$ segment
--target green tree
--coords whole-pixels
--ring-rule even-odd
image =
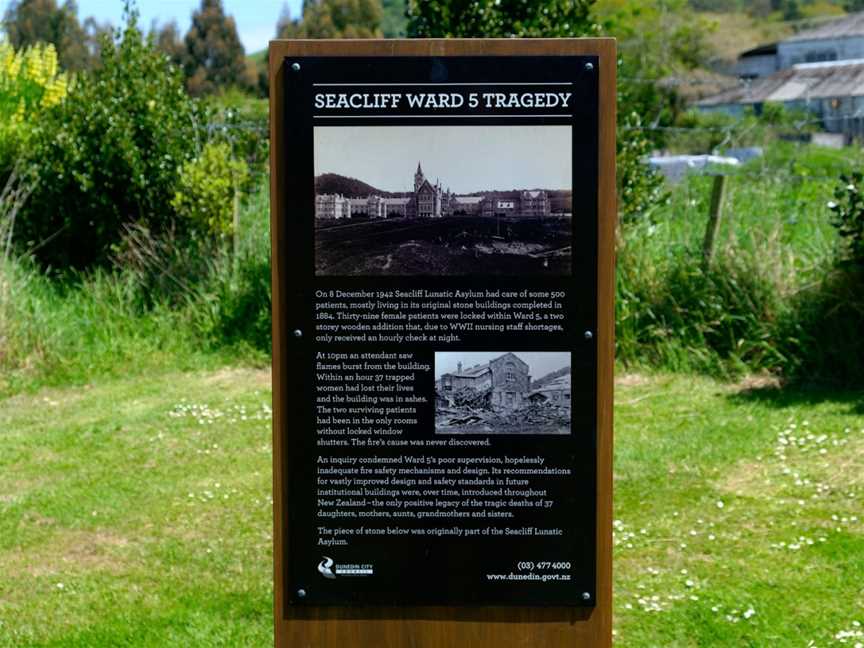
[[[783,20],[790,21],[801,20],[804,16],[799,3],[797,0],[786,0],[782,9],[783,13]]]
[[[299,29],[300,19],[292,17],[289,5],[284,3],[279,18],[277,21],[275,34],[276,38],[289,38],[295,36]],[[304,0],[304,6],[307,2]]]
[[[102,44],[100,65],[89,73],[80,75],[65,101],[41,119],[28,155],[38,177],[38,184],[22,214],[18,239],[24,249],[35,249],[38,260],[55,268],[82,267],[108,261],[112,246],[119,242],[124,226],[136,223],[157,235],[184,226],[174,215],[172,202],[182,165],[197,156],[206,136],[206,116],[199,104],[184,91],[180,71],[149,43],[138,28],[136,15],[130,12],[126,26],[115,42],[107,38]]]
[[[253,87],[256,81],[246,62],[244,49],[239,39],[235,22],[233,17],[226,15],[221,0],[202,0],[200,9],[193,12],[191,26],[185,37],[186,53],[184,67],[189,92],[194,95],[210,94],[221,88],[236,87],[247,89]]]
[[[279,37],[312,38],[379,38],[383,36],[381,25],[383,14],[381,0],[304,0],[302,20],[293,22],[285,13],[280,28]]]
[[[183,67],[186,57],[186,47],[180,34],[176,21],[171,21],[164,24],[160,27],[154,23],[151,27],[151,36],[157,49],[165,54],[174,64]]]
[[[113,33],[113,27],[109,22],[99,23],[94,17],[90,16],[84,20],[83,26],[85,37],[85,41],[90,58],[89,63],[89,67],[98,66],[101,58],[101,49],[102,43],[111,40]]]
[[[5,29],[10,42],[16,50],[39,43],[52,43],[57,51],[61,67],[70,70],[83,70],[90,64],[91,58],[86,35],[77,18],[77,6],[74,0],[66,0],[62,6],[58,5],[56,0],[11,0],[4,17]]]
[[[595,0],[409,0],[407,34],[412,37],[568,37],[585,35],[595,31],[590,11]]]
[[[382,0],[383,17],[381,24],[382,31],[385,38],[402,38],[406,36],[407,32],[407,4],[406,0]]]

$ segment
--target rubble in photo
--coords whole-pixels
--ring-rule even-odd
[[[551,373],[536,381],[530,381],[528,365],[513,353],[507,353],[488,362],[463,369],[461,363],[456,372],[443,374],[436,384],[436,433],[443,434],[569,434],[571,417],[571,386],[569,366]]]

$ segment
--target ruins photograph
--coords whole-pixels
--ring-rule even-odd
[[[435,357],[435,431],[439,434],[569,434],[571,417],[571,377],[569,352],[436,352]]]
[[[385,126],[377,127],[315,127],[315,275],[467,275],[471,274],[518,275],[567,275],[570,271],[572,223],[572,190],[571,131],[569,126],[437,126],[417,127]]]

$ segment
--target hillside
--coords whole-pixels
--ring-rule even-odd
[[[374,194],[385,196],[393,195],[389,192],[382,191],[358,179],[344,176],[332,173],[325,173],[315,177],[315,190],[316,194],[340,194],[347,197],[354,198],[364,197]]]
[[[571,367],[567,366],[547,374],[536,380],[532,381],[530,388],[532,390],[536,390],[558,378],[565,375],[568,375]]]

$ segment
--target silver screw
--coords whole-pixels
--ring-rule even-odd
[[[591,340],[593,337],[593,335],[592,331],[588,330],[587,329],[584,333],[584,338],[587,340]]]
[[[593,63],[589,62],[587,62],[584,67],[586,71],[590,72],[591,71],[595,68],[594,67]]]
[[[591,599],[591,594],[588,592],[583,592],[582,595],[583,600],[587,601]]]
[[[295,72],[300,70],[300,64],[296,62],[291,65],[292,70],[295,71]]]
[[[305,589],[301,589],[303,588],[297,590],[297,594],[298,598],[304,598],[306,597],[306,593]]]
[[[297,338],[301,338],[302,336],[302,331],[299,329],[295,329],[293,332],[294,337]]]

